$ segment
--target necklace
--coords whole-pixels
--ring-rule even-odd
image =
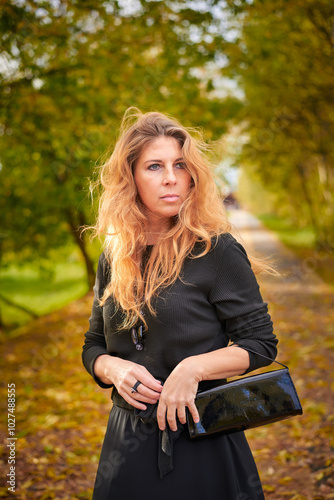
[[[142,322],[137,326],[131,327],[131,337],[137,351],[142,351],[144,348],[144,344],[145,336],[144,325]],[[147,245],[143,253],[142,258],[141,266],[142,274],[150,256],[153,246],[154,245]],[[145,311],[141,310],[141,315],[144,316],[144,312]]]

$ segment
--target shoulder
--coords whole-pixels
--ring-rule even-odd
[[[193,257],[217,253],[222,252],[231,244],[236,241],[234,237],[229,233],[222,233],[211,237],[209,248],[207,251],[207,246],[208,240],[201,240],[196,242],[194,248],[191,253]]]
[[[224,233],[220,235],[211,239],[212,244],[211,251],[219,255],[231,255],[235,254],[236,255],[240,253],[240,252],[246,256],[248,255],[243,245],[230,233]]]
[[[229,233],[223,233],[219,235],[215,236],[211,239],[212,247],[213,250],[223,251],[229,246],[232,244],[236,243],[237,241],[232,234],[228,232]]]
[[[235,268],[235,273],[241,268],[245,269],[251,267],[246,251],[242,244],[238,242],[234,236],[230,233],[224,233],[211,238],[211,247],[208,252],[205,252],[206,244],[202,242],[196,244],[192,257],[193,260],[197,261],[200,265],[205,267],[206,271],[210,270],[215,273],[220,272],[225,269],[231,269]]]
[[[234,267],[236,273],[240,268],[244,270],[251,267],[251,264],[244,246],[230,233],[224,233],[212,239],[212,246],[210,251],[208,257],[214,261],[216,268],[227,268],[231,271]]]
[[[237,241],[235,237],[230,233],[222,233],[211,238],[211,246],[208,252],[205,252],[206,246],[206,242],[202,241],[196,243],[192,254],[195,258],[200,257],[219,258],[225,256],[230,256],[237,255],[241,253],[247,258],[247,253],[243,245]]]
[[[98,277],[101,279],[101,278],[108,279],[110,274],[110,265],[107,258],[105,254],[105,252],[102,252],[99,257],[98,261],[97,272]]]
[[[107,261],[106,254],[105,256],[105,251],[104,251],[99,255],[98,264],[99,265],[105,265],[105,264]]]

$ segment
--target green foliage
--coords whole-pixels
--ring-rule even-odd
[[[298,230],[295,225],[288,219],[281,218],[281,217],[263,214],[258,217],[265,225],[267,227],[272,230],[278,235],[280,240],[287,246],[291,248],[298,249],[313,249],[314,247],[315,236],[312,227],[303,227]]]
[[[43,315],[59,309],[70,302],[80,297],[88,291],[85,265],[78,248],[72,243],[63,247],[49,250],[48,258],[23,262],[15,262],[2,267],[0,271],[0,317],[2,324],[6,329],[11,330],[18,325],[22,325],[33,318],[30,312],[37,316]],[[98,258],[102,250],[99,242],[96,238],[90,246],[90,253],[95,264],[97,264]]]
[[[334,248],[334,242],[330,236],[334,228],[334,175],[333,171],[334,153],[333,137],[334,129],[334,69],[333,62],[334,48],[332,32],[334,20],[334,3],[330,0],[264,1],[257,0],[250,2],[227,2],[235,23],[239,23],[238,34],[226,52],[229,62],[230,75],[235,75],[244,94],[243,107],[236,120],[243,123],[243,136],[245,143],[240,161],[247,174],[263,185],[266,191],[274,193],[276,208],[285,204],[286,210],[313,227],[318,245],[329,248]]]
[[[85,243],[80,241],[78,236],[80,226],[93,223],[93,212],[88,193],[88,180],[109,144],[114,142],[122,115],[129,106],[137,106],[144,111],[158,110],[172,114],[186,125],[195,125],[209,129],[206,137],[216,139],[224,132],[227,119],[238,105],[231,97],[223,103],[213,96],[209,98],[208,89],[212,90],[212,82],[202,79],[203,69],[221,51],[223,43],[218,29],[219,23],[209,11],[201,12],[194,10],[185,2],[174,4],[161,1],[143,1],[135,8],[116,1],[105,1],[59,3],[34,1],[18,2],[3,2],[0,16],[2,64],[0,87],[0,171],[2,227],[1,233],[3,264],[16,260],[34,260],[48,255],[50,248],[60,248],[73,238],[82,251],[92,282],[92,267]]]
[[[275,232],[284,245],[293,250],[293,251],[303,263],[303,269],[307,272],[311,269],[318,274],[324,282],[333,286],[334,282],[334,254],[329,250],[316,248],[316,236],[312,226],[299,226],[288,216],[285,217],[260,213],[257,215],[266,227]]]
[[[53,252],[53,259],[48,261],[46,266],[40,268],[38,264],[28,263],[24,265],[11,265],[0,273],[1,288],[2,292],[15,304],[23,304],[37,315],[42,315],[61,308],[67,303],[78,298],[88,291],[85,275],[85,267],[77,251],[67,248],[67,258],[59,253]],[[17,326],[26,322],[31,317],[23,311],[18,310],[17,308],[3,302],[0,296],[0,301],[1,319],[5,325]]]

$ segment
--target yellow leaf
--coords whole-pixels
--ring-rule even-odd
[[[22,490],[28,489],[33,483],[33,481],[32,480],[28,480],[22,484],[21,487]]]
[[[263,485],[263,490],[267,492],[274,492],[275,490],[276,489],[272,486],[268,485]]]
[[[317,481],[319,481],[323,479],[325,475],[325,471],[320,471],[322,472],[319,472],[316,476]]]
[[[280,480],[279,478],[279,483],[282,484],[287,484],[291,481],[292,481],[293,478],[289,476],[286,476],[282,477]]]

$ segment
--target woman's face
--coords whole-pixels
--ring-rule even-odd
[[[189,193],[191,182],[191,176],[185,168],[185,163],[182,156],[182,151],[179,142],[175,139],[170,137],[160,136],[144,147],[138,159],[134,168],[134,178],[140,198],[147,210],[147,214],[151,225],[151,229],[164,228],[167,224],[169,219],[178,214],[182,204],[186,199]]]

